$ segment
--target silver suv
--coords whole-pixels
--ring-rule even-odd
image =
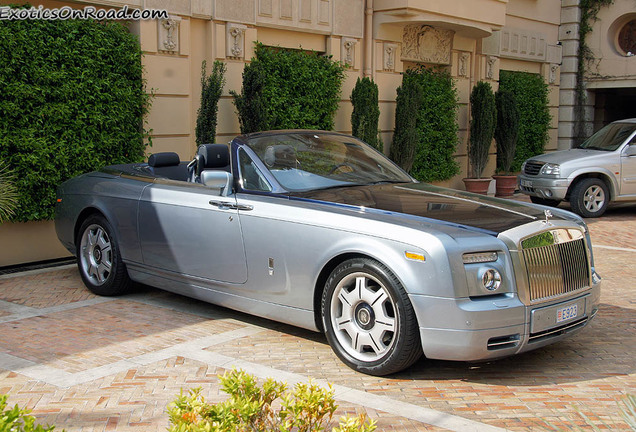
[[[599,217],[605,212],[609,201],[636,201],[636,119],[628,119],[611,123],[600,130],[576,148],[532,157],[523,163],[519,183],[521,192],[528,195],[533,203],[556,206],[562,201],[569,201],[573,211],[584,217]]]

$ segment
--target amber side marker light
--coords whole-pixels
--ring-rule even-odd
[[[411,252],[406,251],[405,253],[405,257],[410,260],[425,262],[425,257],[421,254],[419,254]]]
[[[56,202],[57,200],[57,203],[61,203],[62,201],[62,199],[61,198],[57,198]]]

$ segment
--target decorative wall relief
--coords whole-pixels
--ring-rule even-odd
[[[169,17],[171,18],[157,20],[158,29],[157,33],[158,35],[158,50],[161,52],[178,53],[179,49],[179,30],[180,18],[176,17]]]
[[[344,38],[343,36],[341,44],[341,62],[349,66],[354,66],[355,62],[355,46],[358,42],[357,39],[349,38]]]
[[[494,73],[495,65],[498,59],[497,57],[493,56],[488,56],[487,58],[486,71],[486,79],[493,80],[494,78]]]
[[[395,71],[395,59],[397,48],[397,44],[391,43],[383,43],[383,70],[388,71]]]
[[[245,45],[245,31],[247,26],[233,23],[226,23],[226,57],[237,59],[243,59],[245,54],[244,43]]]
[[[470,54],[465,52],[459,54],[459,59],[458,76],[465,77],[469,76],[468,75],[469,65]]]
[[[404,61],[410,61],[426,63],[443,64],[447,65],[451,63],[451,51],[454,32],[450,30],[435,28],[427,25],[416,24],[404,26],[402,41],[402,50],[401,59]]]
[[[559,67],[559,65],[557,64],[550,64],[549,77],[548,82],[549,80],[549,84],[555,84],[556,80],[556,73]]]

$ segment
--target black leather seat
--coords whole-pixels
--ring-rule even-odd
[[[203,144],[198,147],[193,163],[191,163],[189,177],[188,181],[195,182],[200,182],[200,175],[205,170],[215,170],[231,172],[229,147],[225,144]]]

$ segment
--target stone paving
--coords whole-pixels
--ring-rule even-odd
[[[275,377],[291,384],[311,378],[322,384],[333,383],[339,406],[338,415],[364,413],[378,421],[378,431],[493,431],[497,430],[528,431],[553,430],[551,425],[564,430],[591,429],[582,419],[579,410],[605,430],[630,430],[622,421],[616,400],[627,394],[636,394],[636,267],[632,264],[636,259],[636,205],[624,205],[611,208],[603,218],[588,221],[593,241],[597,270],[604,279],[599,315],[585,330],[563,342],[507,359],[478,364],[422,360],[405,372],[381,379],[356,373],[337,360],[323,335],[224,309],[144,286],[121,298],[98,298],[84,288],[75,266],[0,277],[0,393],[9,394],[9,405],[18,404],[33,410],[39,421],[72,431],[160,431],[168,426],[166,406],[182,390],[201,386],[208,401],[221,401],[225,397],[219,388],[218,375],[233,367],[242,368],[260,378]]]

